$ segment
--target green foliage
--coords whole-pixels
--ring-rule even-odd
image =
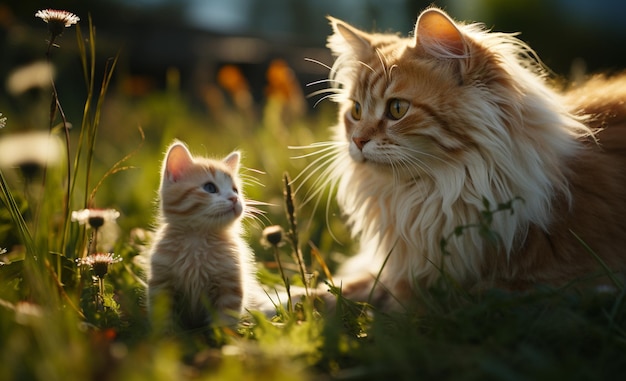
[[[285,172],[298,173],[307,165],[306,160],[291,160],[288,146],[301,146],[327,138],[327,127],[335,118],[333,110],[321,109],[314,115],[289,115],[286,100],[270,99],[257,110],[241,109],[225,103],[210,115],[191,106],[175,85],[134,99],[112,85],[115,59],[107,67],[99,89],[96,84],[95,30],[90,20],[86,36],[77,28],[79,52],[88,92],[82,119],[65,139],[73,154],[60,172],[49,168],[41,182],[21,182],[0,176],[0,249],[7,247],[8,253],[0,255],[0,380],[282,380],[343,379],[347,380],[486,379],[612,379],[626,372],[623,356],[626,350],[626,289],[616,282],[614,290],[540,289],[521,294],[496,291],[473,295],[455,285],[425,290],[418,304],[407,311],[384,313],[367,304],[350,301],[328,279],[330,291],[338,299],[336,308],[327,311],[310,298],[293,299],[272,318],[255,311],[237,327],[215,327],[208,332],[175,332],[162,336],[150,327],[145,306],[145,276],[141,261],[149,235],[144,233],[154,221],[154,203],[163,149],[174,137],[188,142],[193,150],[220,157],[237,148],[244,152],[248,198],[269,202],[259,206],[266,214],[248,223],[248,238],[257,253],[262,281],[267,285],[309,286],[309,275],[327,274],[332,267],[331,252],[350,252],[349,239],[333,209],[321,210],[310,203],[301,204]],[[118,223],[104,222],[119,229],[116,240],[103,251],[114,251],[104,275],[83,261],[105,244],[106,230],[71,221],[70,211],[88,206],[114,208],[122,212]],[[481,220],[472,225],[459,227],[440,245],[445,253],[446,240],[475,228],[496,245],[500,241],[490,228],[495,213],[512,212],[516,199],[494,207],[485,200]],[[267,251],[258,244],[263,224],[285,226],[288,248],[274,242]],[[51,127],[59,123],[56,111],[49,122]],[[61,95],[54,95],[55,108],[63,101]],[[326,194],[318,205],[327,205]],[[9,135],[11,126],[0,131]]]

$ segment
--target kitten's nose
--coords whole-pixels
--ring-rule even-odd
[[[234,196],[230,196],[229,199],[230,200],[231,200],[233,204],[236,204],[238,200],[238,197],[233,195]]]
[[[365,137],[356,137],[356,136],[352,138],[352,139],[355,144],[359,149],[360,150],[362,150],[364,145],[368,142],[370,141],[370,139]]]

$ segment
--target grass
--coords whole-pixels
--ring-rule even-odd
[[[243,151],[247,173],[259,182],[248,181],[247,194],[254,199],[268,202],[265,224],[283,225],[292,245],[264,249],[259,243],[263,226],[253,222],[248,224],[248,239],[256,251],[261,277],[267,283],[281,283],[284,276],[292,284],[301,284],[306,271],[325,272],[317,256],[332,265],[331,252],[350,252],[349,239],[338,217],[327,218],[325,211],[298,204],[298,195],[291,194],[287,172],[297,174],[306,164],[306,160],[290,160],[289,146],[299,146],[326,139],[335,111],[322,105],[313,115],[289,114],[288,103],[276,97],[252,110],[226,102],[210,116],[191,106],[173,82],[166,89],[135,100],[114,87],[112,64],[101,79],[96,78],[95,37],[90,21],[87,33],[77,30],[87,95],[80,127],[68,131],[58,112],[50,113],[49,134],[61,136],[69,154],[61,168],[43,165],[38,175],[31,178],[4,168],[0,172],[0,248],[7,248],[0,271],[0,380],[344,380],[417,379],[493,380],[614,379],[626,372],[626,288],[603,292],[570,286],[562,289],[540,288],[523,294],[493,290],[480,295],[470,294],[453,285],[425,290],[419,304],[409,311],[386,313],[339,298],[337,311],[316,311],[310,303],[296,303],[273,319],[252,311],[252,317],[235,328],[215,329],[209,342],[204,334],[184,333],[163,337],[149,329],[145,308],[145,291],[139,259],[145,243],[144,231],[153,224],[155,198],[163,149],[175,137],[191,144],[193,150],[221,157],[237,147]],[[90,229],[71,220],[71,211],[86,208],[117,208],[122,216],[104,224],[117,229],[108,242],[103,230]],[[76,263],[99,250],[114,252],[122,261],[109,263],[104,275],[96,276],[92,266]],[[10,136],[21,118],[1,110],[9,119],[1,134]],[[488,229],[482,220],[479,226],[459,227],[458,235],[466,228]],[[64,94],[54,95],[55,107],[60,107]],[[508,210],[509,204],[490,210],[494,212]],[[282,257],[281,275],[275,263]],[[56,49],[49,59],[65,51]],[[338,245],[329,231],[343,243]]]

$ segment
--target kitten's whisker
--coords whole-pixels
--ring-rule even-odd
[[[250,213],[244,212],[243,219],[245,221],[251,221],[247,223],[249,223],[254,225],[257,230],[260,230],[272,224],[271,220],[265,215],[257,215],[253,213]]]
[[[264,171],[249,167],[242,167],[241,170],[244,171],[248,171],[263,175],[265,175],[268,173],[264,172]]]
[[[279,205],[275,204],[259,201],[255,200],[246,200],[246,204],[248,205],[265,206],[269,206],[274,207]],[[263,213],[265,213],[264,210]]]
[[[243,182],[247,189],[247,186],[253,184],[261,187],[265,187],[265,184],[261,182],[261,181],[254,177],[242,175],[240,175],[241,178]]]

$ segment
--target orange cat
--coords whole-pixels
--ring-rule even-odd
[[[185,328],[199,328],[215,325],[236,323],[240,315],[250,308],[272,310],[272,303],[261,304],[263,292],[253,273],[253,254],[241,235],[241,217],[249,210],[242,194],[242,184],[238,174],[240,154],[235,151],[221,161],[200,157],[193,157],[183,143],[175,142],[169,147],[163,165],[160,193],[160,223],[151,250],[148,283],[148,306],[153,319],[159,317],[155,311],[160,303],[170,309],[163,315],[166,329],[173,323]]]
[[[364,301],[370,293],[375,275],[382,269],[373,302],[385,307],[415,299],[418,288],[432,286],[444,273],[466,287],[496,286],[517,289],[540,284],[560,285],[603,269],[581,240],[612,269],[625,270],[626,256],[626,75],[608,79],[598,77],[564,95],[552,87],[530,48],[511,35],[486,31],[480,25],[456,23],[440,10],[432,7],[419,16],[413,37],[405,38],[390,34],[369,34],[331,17],[334,32],[327,42],[336,59],[330,74],[332,98],[341,105],[335,139],[318,153],[333,157],[317,169],[337,191],[337,199],[360,246],[360,253],[343,265],[343,295]],[[498,245],[487,240],[479,228],[466,227],[458,236],[454,229],[479,223],[486,201],[491,208],[510,202],[513,210],[494,213],[491,230],[498,235]],[[447,237],[444,254],[440,242]]]

